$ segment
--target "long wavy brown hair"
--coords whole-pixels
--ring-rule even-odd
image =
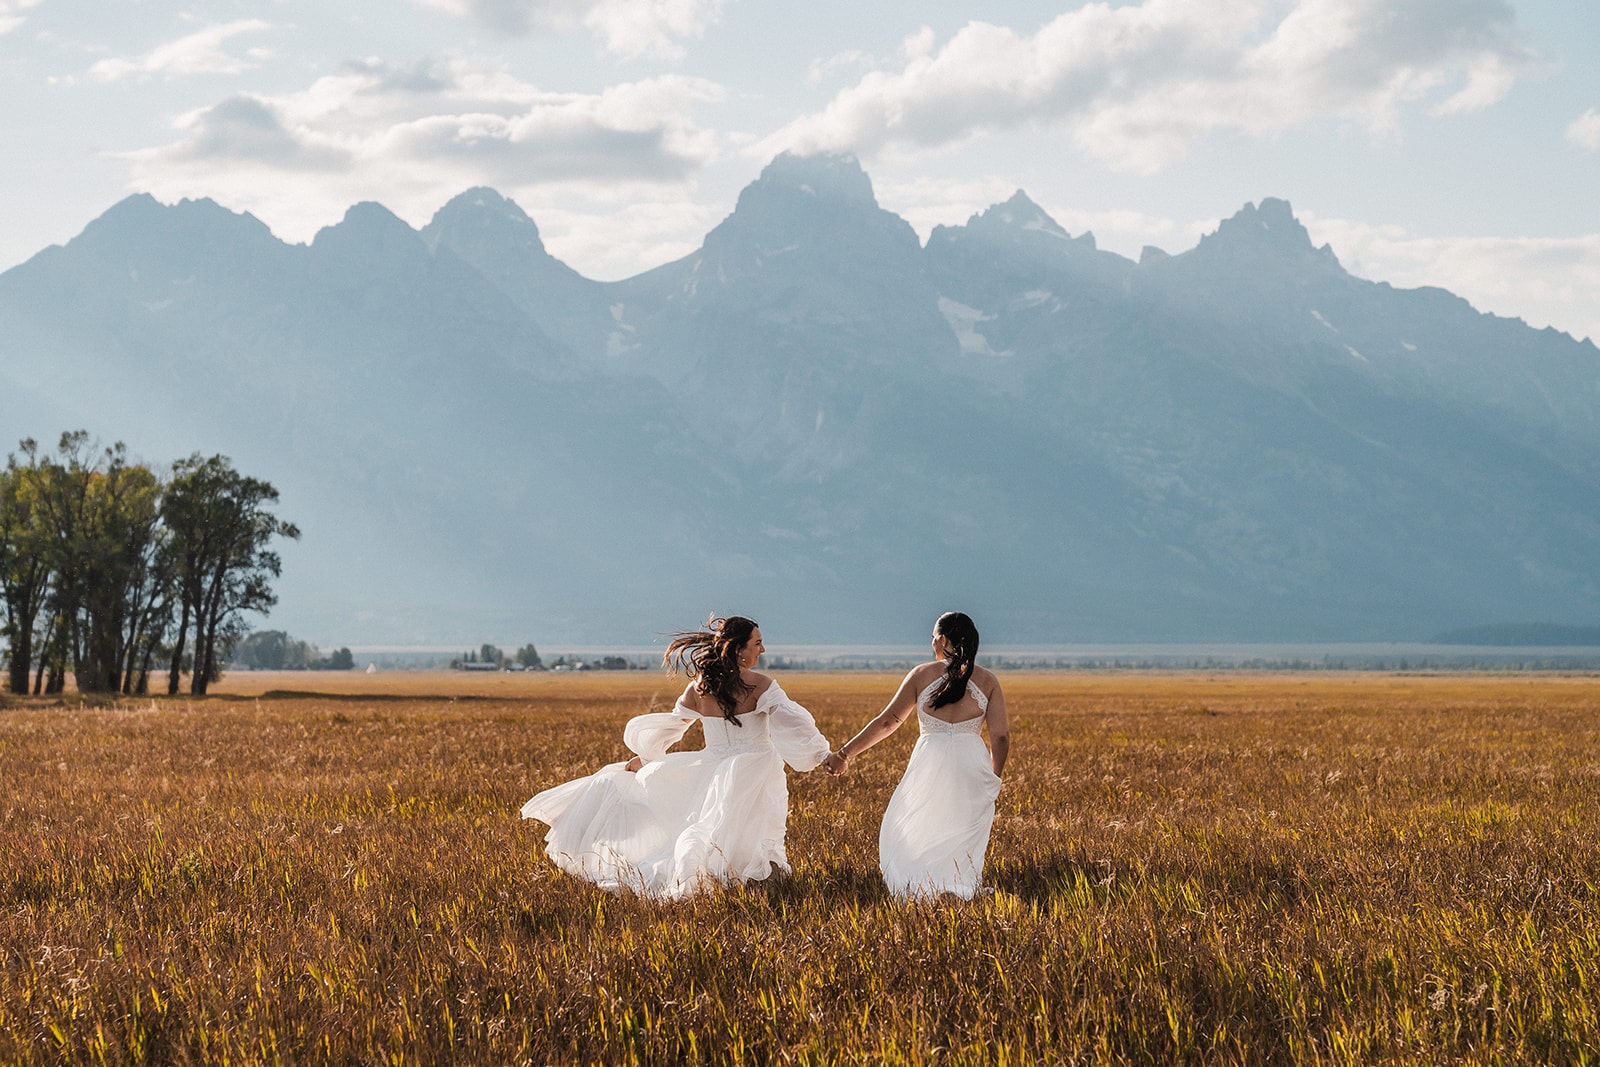
[[[968,681],[972,674],[979,645],[979,632],[970,617],[960,612],[949,612],[939,616],[933,632],[946,639],[950,653],[943,676],[931,697],[930,706],[936,708],[958,702],[965,695]]]
[[[663,664],[673,673],[684,673],[696,681],[696,691],[714,699],[728,721],[742,726],[736,714],[740,699],[754,687],[742,680],[739,658],[759,624],[740,615],[721,618],[712,616],[703,630],[676,632],[663,655]]]

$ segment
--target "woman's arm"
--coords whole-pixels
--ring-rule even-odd
[[[866,751],[893,733],[900,726],[915,707],[918,692],[914,680],[916,669],[906,675],[894,696],[884,710],[839,749],[837,753],[841,769],[852,758]]]
[[[694,683],[689,684],[672,712],[645,714],[630,720],[624,729],[624,742],[636,755],[624,766],[626,771],[637,771],[646,763],[661,758],[669,747],[680,739],[696,719],[696,715],[685,716],[683,708],[696,713],[698,696],[694,689]]]
[[[1009,727],[1005,699],[998,679],[996,679],[994,688],[988,697],[989,701],[984,723],[988,732],[994,775],[1001,776],[1009,751]]]

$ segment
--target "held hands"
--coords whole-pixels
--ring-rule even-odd
[[[624,770],[628,772],[636,772],[642,767],[643,763],[642,757],[636,755],[625,765]]]
[[[830,752],[821,765],[831,777],[838,777],[845,773],[847,762],[846,758],[836,752]]]

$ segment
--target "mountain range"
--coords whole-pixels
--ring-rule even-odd
[[[305,246],[282,243],[258,220],[200,199],[166,206],[142,194],[116,204],[74,239],[0,275],[0,432],[6,443],[82,427],[152,463],[216,451],[282,490],[281,513],[305,531],[286,556],[272,626],[325,644],[646,641],[720,612],[755,616],[771,643],[919,643],[939,610],[967,609],[991,642],[1400,640],[1520,619],[1592,626],[1600,612],[1600,354],[1592,342],[1483,313],[1442,289],[1405,290],[1352,276],[1276,198],[1249,204],[1186,252],[1125,258],[1069,233],[1023,193],[927,238],[877,203],[869,177],[851,156],[776,157],[693,254],[622,282],[591,281],[549,254],[531,217],[489,188],[463,192],[418,231],[378,204],[361,203]]]

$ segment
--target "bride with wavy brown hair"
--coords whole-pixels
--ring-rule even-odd
[[[784,765],[808,772],[830,758],[830,747],[807,710],[789,698],[775,680],[754,670],[764,650],[760,626],[746,617],[711,618],[705,629],[675,633],[663,656],[663,665],[691,678],[671,712],[645,713],[627,722],[623,740],[635,757],[541,792],[524,804],[521,815],[547,823],[546,854],[558,868],[609,890],[629,889],[647,896],[673,900],[716,885],[764,879],[774,871],[790,871],[784,845],[788,795]],[[667,752],[696,722],[701,725],[705,746],[699,750]]]

